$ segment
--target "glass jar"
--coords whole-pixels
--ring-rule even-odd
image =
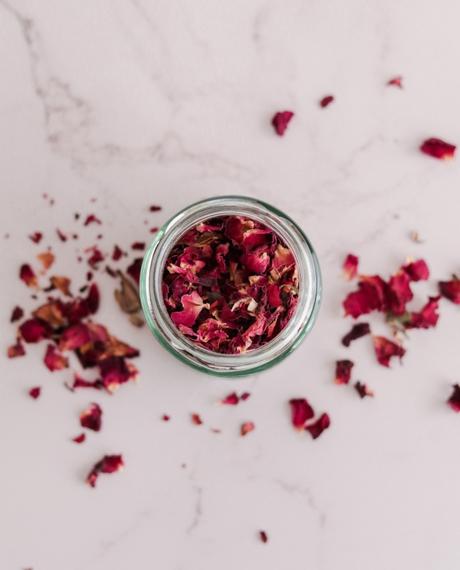
[[[272,206],[259,200],[242,196],[223,196],[203,200],[193,204],[180,211],[162,226],[145,255],[142,266],[140,281],[140,294],[143,311],[148,325],[154,335],[165,348],[180,360],[195,368],[207,373],[229,377],[246,375],[264,370],[281,361],[298,346],[313,326],[319,309],[321,294],[321,276],[318,260],[310,242],[298,225],[285,214]],[[180,332],[173,323],[167,311],[162,294],[162,281],[164,268],[169,252],[182,235],[202,221],[221,216],[235,215],[247,217],[262,223],[278,235],[292,252],[296,260],[299,278],[299,290],[297,307],[289,322],[274,338],[259,347],[240,354],[223,354],[208,350],[196,344]]]

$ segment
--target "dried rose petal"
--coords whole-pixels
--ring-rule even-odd
[[[385,309],[387,296],[387,285],[383,279],[377,275],[372,276],[362,276],[358,284],[358,290],[351,293],[347,296],[343,303],[345,314],[357,318],[362,315],[369,313],[375,310],[381,311]]]
[[[137,241],[139,242],[134,242],[131,246],[132,249],[135,250],[139,250],[143,251],[145,248],[145,242],[141,242]]]
[[[151,234],[158,232],[159,228],[156,226],[152,227],[151,227],[149,231],[149,233],[153,233]]]
[[[456,146],[437,138],[429,138],[422,143],[420,147],[421,152],[430,156],[434,158],[439,159],[446,160],[453,159],[455,152]]]
[[[94,431],[100,431],[102,424],[102,410],[100,406],[96,403],[91,403],[85,410],[81,412],[80,417],[80,422],[81,426]]]
[[[357,381],[354,385],[355,391],[359,394],[360,398],[370,397],[374,397],[374,393],[366,384],[359,382],[361,381]]]
[[[49,279],[53,287],[57,289],[65,295],[67,296],[71,296],[70,289],[71,280],[68,278],[64,276],[53,276]]]
[[[139,284],[141,267],[142,265],[142,258],[136,258],[128,267],[126,271],[137,284]]]
[[[37,277],[29,264],[23,264],[20,268],[19,276],[22,281],[29,287],[37,288],[38,284]]]
[[[335,98],[331,95],[326,95],[328,96],[324,96],[320,101],[319,104],[321,108],[324,108],[328,106],[333,102]]]
[[[88,263],[93,269],[97,269],[98,264],[102,261],[104,260],[104,256],[98,247],[94,246],[92,247],[87,249],[86,251],[91,253],[90,257],[87,259]]]
[[[119,246],[115,244],[112,255],[112,260],[116,261],[120,259],[122,257],[123,253],[123,252]]]
[[[181,303],[184,310],[171,313],[171,320],[177,325],[181,324],[189,327],[193,326],[201,311],[205,308],[209,308],[209,304],[204,303],[198,292],[194,291],[190,294],[186,294],[181,297]]]
[[[330,427],[330,418],[327,413],[323,413],[320,417],[313,422],[305,426],[305,430],[309,432],[313,439],[317,439],[323,432],[325,430]]]
[[[249,421],[245,422],[240,426],[240,435],[243,436],[244,436],[251,432],[255,429],[255,425],[253,422]]]
[[[7,350],[7,354],[8,358],[14,358],[24,356],[26,353],[23,345],[19,339],[18,339],[16,343],[16,344],[9,346]]]
[[[230,405],[237,405],[239,402],[239,398],[235,391],[231,393],[229,393],[226,397],[221,400],[220,401],[221,404]]]
[[[402,85],[403,77],[401,76],[395,76],[387,81],[387,85],[397,87],[401,89],[403,88],[403,83]]]
[[[453,387],[453,391],[451,395],[447,401],[448,405],[456,412],[460,412],[460,385],[458,384],[454,384]]]
[[[88,326],[82,323],[81,323],[79,324],[73,325],[64,330],[61,336],[59,343],[59,347],[60,351],[73,350],[77,349],[90,342],[90,336]]]
[[[358,269],[359,258],[353,254],[348,254],[345,259],[343,265],[343,271],[346,279],[351,280],[357,275]]]
[[[101,223],[100,219],[96,216],[93,214],[89,214],[91,215],[88,215],[84,223],[84,226],[87,226],[93,223],[100,225]]]
[[[45,338],[49,336],[49,331],[47,325],[42,321],[36,318],[32,318],[27,320],[19,326],[19,331],[22,337],[26,343],[36,343]]]
[[[75,374],[74,381],[72,385],[67,387],[72,391],[76,389],[83,388],[88,388],[100,390],[104,387],[101,380],[89,381],[82,378],[79,375]]]
[[[351,372],[354,364],[351,360],[340,360],[336,362],[335,383],[340,384],[348,384],[350,380],[351,376]]]
[[[314,411],[313,409],[305,398],[297,398],[289,400],[291,412],[291,420],[292,424],[296,429],[301,430],[304,428],[306,422],[314,417]]]
[[[129,381],[130,380],[135,378],[137,374],[137,369],[132,365],[127,363],[124,357],[116,356],[112,356],[104,359],[100,362],[99,367],[101,375],[101,381],[105,389],[112,393],[119,388],[120,385]]]
[[[166,422],[170,421],[170,416],[166,414],[163,414],[161,418],[163,422],[164,421]]]
[[[272,125],[275,130],[276,134],[280,136],[283,136],[287,128],[289,123],[293,117],[294,113],[290,111],[282,111],[275,114],[272,119]]]
[[[243,392],[240,396],[240,401],[245,401],[249,398],[251,394],[248,392]]]
[[[62,242],[66,242],[67,241],[67,237],[60,229],[56,229],[56,232],[59,238]]]
[[[389,367],[390,363],[390,359],[393,357],[397,357],[401,360],[405,353],[405,349],[400,345],[381,336],[374,336],[373,339],[374,347],[376,356],[378,361],[382,366]]]
[[[88,294],[85,300],[90,314],[94,314],[98,311],[100,300],[100,295],[98,287],[96,283],[92,283],[89,289]]]
[[[149,207],[149,211],[152,212],[157,212],[161,210],[163,208],[160,206],[156,205],[152,205]]]
[[[103,459],[96,463],[88,475],[86,481],[91,487],[95,487],[98,477],[100,473],[110,474],[119,471],[124,468],[124,463],[122,455],[105,455]]]
[[[42,253],[37,255],[37,259],[39,260],[42,265],[42,266],[45,271],[51,267],[55,260],[55,258],[54,254],[50,251],[46,251]]]
[[[40,386],[36,386],[29,389],[28,393],[30,397],[34,399],[38,399],[40,397],[41,393],[41,388]]]
[[[387,296],[387,307],[390,312],[395,315],[401,315],[405,312],[407,303],[414,297],[410,285],[410,279],[408,275],[405,271],[400,271],[391,277],[388,283]]]
[[[268,536],[266,532],[267,531],[261,530],[259,532],[259,537],[261,541],[261,542],[266,543],[268,542]]]
[[[430,274],[429,269],[427,263],[423,259],[419,259],[408,263],[402,267],[402,270],[407,273],[411,281],[427,280]]]
[[[449,281],[442,281],[438,284],[441,295],[456,304],[460,304],[460,279],[455,277]]]
[[[410,313],[410,320],[405,324],[406,328],[420,328],[425,329],[435,327],[439,318],[438,309],[440,295],[435,297],[429,297],[428,301],[419,312],[414,312]]]
[[[51,371],[61,370],[68,367],[68,359],[57,351],[55,345],[49,344],[46,351],[44,358],[44,362],[48,369]]]
[[[72,437],[72,441],[78,444],[79,444],[83,443],[86,439],[86,434],[84,433],[82,433],[77,436],[73,438]]]
[[[19,320],[23,317],[24,313],[23,309],[20,307],[19,306],[15,306],[11,314],[10,321],[11,323],[15,322]]]
[[[191,416],[191,420],[193,424],[198,425],[202,425],[203,423],[203,422],[199,414],[196,413],[192,413]]]
[[[41,242],[43,236],[42,232],[36,231],[29,236],[29,239],[36,244],[40,243],[40,240]]]
[[[365,322],[361,323],[357,323],[353,325],[351,329],[342,339],[342,344],[347,347],[349,347],[352,341],[367,335],[371,332],[369,323]]]

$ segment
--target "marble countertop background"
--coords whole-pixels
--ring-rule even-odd
[[[345,351],[338,340],[349,328],[339,304],[349,288],[340,275],[341,260],[350,250],[360,255],[363,272],[391,273],[408,255],[427,258],[435,280],[459,271],[460,162],[438,162],[418,152],[420,142],[431,135],[460,143],[459,3],[454,0],[348,0],[216,0],[0,0],[0,217],[2,232],[11,234],[2,246],[2,345],[6,347],[15,331],[8,321],[13,304],[34,305],[17,276],[18,263],[33,258],[38,249],[26,236],[39,229],[57,254],[56,271],[79,279],[73,250],[91,245],[99,228],[88,228],[77,245],[57,243],[55,227],[72,228],[74,212],[95,213],[102,219],[103,246],[149,239],[144,222],[148,203],[161,203],[163,211],[148,218],[155,226],[191,201],[216,194],[238,193],[263,198],[294,216],[316,247],[323,270],[325,293],[319,321],[303,346],[284,363],[260,375],[233,383],[200,375],[177,362],[142,329],[132,329],[113,301],[113,281],[102,276],[101,322],[142,350],[140,382],[122,388],[114,397],[70,392],[40,364],[41,348],[16,361],[0,360],[0,566],[2,570],[117,570],[140,569],[177,570],[338,570],[459,570],[460,496],[458,492],[460,419],[445,404],[452,383],[458,380],[460,314],[456,306],[444,304],[437,330],[411,333],[403,365],[387,370],[376,365],[370,343],[364,340]],[[332,416],[332,428],[315,442],[292,431],[286,400],[303,395]],[[332,383],[334,360],[348,355],[356,361],[356,377],[372,385],[377,397],[361,401],[352,390]],[[80,447],[68,442],[78,431],[78,412],[91,400],[99,401],[105,410],[105,428]],[[83,483],[87,470],[103,453],[123,452],[127,469],[103,480],[95,491]],[[284,138],[275,137],[269,119],[279,109],[292,109],[296,114]],[[251,400],[234,409],[214,404],[233,388],[252,392]],[[245,438],[238,437],[239,424],[252,419],[257,429]],[[403,75],[403,90],[385,86],[389,77]],[[206,424],[199,428],[190,424],[189,412],[200,412]],[[27,388],[43,385],[41,400],[28,399]],[[337,100],[321,110],[318,100],[330,92]],[[263,545],[256,534],[264,528],[271,539]],[[424,242],[416,245],[408,235],[417,230]],[[44,192],[56,199],[52,209],[42,197]],[[164,412],[173,417],[169,423],[159,421]],[[419,300],[430,289],[417,288]]]

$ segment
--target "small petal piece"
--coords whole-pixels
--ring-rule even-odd
[[[309,432],[313,439],[317,439],[324,431],[330,427],[330,418],[327,413],[323,413],[321,416],[312,423],[305,426],[305,430]]]
[[[358,269],[359,258],[353,254],[348,254],[345,259],[343,265],[343,271],[346,279],[351,280],[357,275]]]
[[[354,364],[351,360],[344,359],[346,360],[342,360],[336,361],[335,384],[348,384],[350,380],[351,376],[351,372]]]
[[[283,136],[287,128],[289,123],[293,117],[294,113],[290,111],[282,111],[275,114],[272,119],[272,125],[275,131],[278,136]]]
[[[314,410],[305,398],[296,398],[289,400],[289,403],[291,411],[291,421],[293,426],[298,430],[304,429],[305,423],[314,417]]]
[[[242,424],[240,428],[240,432],[241,436],[244,436],[251,432],[255,429],[255,424],[252,422],[251,421],[247,421]]]
[[[351,342],[366,335],[370,334],[371,331],[369,323],[365,322],[357,323],[353,325],[351,329],[342,339],[342,344],[347,347],[350,346]]]
[[[85,410],[81,412],[80,417],[80,422],[81,426],[92,430],[97,432],[100,431],[102,424],[102,410],[100,406],[96,403],[91,403]]]
[[[98,462],[94,466],[88,475],[86,481],[91,487],[95,487],[98,477],[100,473],[111,474],[119,471],[124,468],[124,463],[122,455],[106,455]]]
[[[446,142],[441,139],[432,137],[426,140],[421,144],[420,148],[421,152],[430,156],[437,159],[444,160],[448,160],[453,159],[455,154],[456,146],[447,142]]]
[[[28,392],[29,396],[33,399],[37,399],[40,397],[41,391],[41,387],[37,386],[36,387],[32,387]]]
[[[380,336],[374,336],[373,338],[375,353],[378,361],[382,366],[389,367],[391,358],[397,357],[401,360],[405,353],[405,349],[400,345],[384,337]]]
[[[360,398],[370,397],[374,397],[374,393],[366,384],[359,382],[361,381],[357,381],[354,385],[354,387]]]

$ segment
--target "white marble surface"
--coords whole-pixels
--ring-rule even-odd
[[[348,0],[231,0],[0,0],[0,218],[3,231],[12,234],[2,247],[2,323],[7,323],[13,303],[33,306],[16,275],[18,262],[32,259],[38,249],[26,237],[31,230],[42,229],[58,255],[56,271],[78,277],[73,245],[56,243],[54,227],[73,228],[73,211],[95,212],[103,219],[104,246],[147,238],[144,207],[153,201],[165,207],[152,226],[195,199],[228,192],[263,197],[290,213],[303,225],[316,247],[324,272],[325,296],[318,324],[303,346],[283,364],[256,377],[232,383],[203,376],[179,364],[150,338],[148,331],[131,328],[113,303],[111,278],[99,278],[104,294],[100,320],[142,350],[140,383],[122,388],[115,396],[71,394],[62,387],[66,374],[52,376],[40,363],[41,349],[31,350],[27,358],[1,362],[0,403],[0,566],[4,570],[123,570],[132,569],[187,570],[283,569],[336,570],[459,570],[459,419],[444,403],[458,374],[459,308],[444,303],[437,331],[411,333],[404,365],[389,371],[376,364],[367,338],[345,352],[338,341],[349,325],[341,316],[340,302],[347,289],[339,270],[343,255],[351,250],[361,255],[363,270],[390,272],[408,255],[427,257],[435,279],[460,271],[458,227],[460,162],[442,163],[421,155],[416,148],[427,135],[460,143],[459,4],[456,0]],[[290,426],[286,401],[292,396],[307,396],[318,409],[330,411],[332,428],[317,441],[297,435]],[[357,376],[375,389],[376,399],[360,401],[352,390],[332,384],[333,360],[348,355],[356,361]],[[77,413],[92,398],[105,408],[105,427],[80,447],[68,442],[78,431]],[[102,479],[96,491],[81,482],[89,466],[106,452],[123,452],[127,464],[123,473]],[[297,114],[283,140],[273,134],[269,121],[273,111],[291,107]],[[252,391],[252,399],[236,408],[221,408],[214,403],[234,387]],[[256,423],[256,431],[245,438],[237,436],[240,422],[249,419]],[[44,387],[40,401],[29,400],[25,390],[36,383]],[[404,90],[384,86],[393,74],[404,75]],[[78,246],[91,245],[98,228],[86,229]],[[322,111],[317,100],[331,92],[337,101]],[[201,412],[205,426],[191,426],[189,412]],[[15,328],[5,324],[0,334],[5,347]],[[264,546],[257,538],[258,528],[267,530],[271,541]],[[425,241],[419,245],[408,240],[410,230],[417,230]],[[57,199],[53,209],[41,197],[45,191]],[[173,417],[168,425],[158,419],[165,411]],[[210,433],[209,426],[222,428],[222,435]]]

